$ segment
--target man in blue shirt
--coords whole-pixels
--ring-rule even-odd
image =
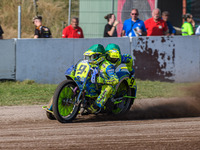
[[[137,9],[132,9],[131,14],[130,12],[131,18],[126,20],[125,21],[123,25],[122,36],[134,37],[144,35],[146,35],[146,29],[143,21],[138,18],[139,13]]]
[[[169,32],[168,30],[169,35],[175,35],[176,33],[176,31],[169,21],[168,22],[169,12],[168,11],[164,11],[162,14],[162,18],[167,24],[168,28]]]

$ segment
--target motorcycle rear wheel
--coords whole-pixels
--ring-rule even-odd
[[[129,95],[131,94],[131,91],[126,81],[124,80],[121,82],[120,82],[116,89],[117,91],[114,97],[114,98],[123,97],[120,101],[116,101],[114,102],[114,106],[111,112],[111,113],[115,115],[120,115],[118,116],[126,114],[130,109],[132,104],[133,104],[133,99],[129,98],[126,98],[122,96]]]
[[[53,112],[55,117],[59,122],[64,123],[72,122],[76,117],[78,113],[79,109],[79,106],[77,106],[76,107],[75,102],[77,98],[77,94],[75,97],[73,90],[75,89],[76,85],[74,81],[70,80],[65,80],[59,84],[55,91],[53,98]]]

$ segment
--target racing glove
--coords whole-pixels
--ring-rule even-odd
[[[130,79],[133,75],[134,77],[135,70],[133,69],[130,73],[129,71],[130,75],[129,73],[129,77]]]
[[[92,78],[91,76],[91,81],[92,83],[96,83],[96,77],[98,73],[98,67],[97,67],[93,69]]]

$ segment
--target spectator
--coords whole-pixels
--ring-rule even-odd
[[[63,29],[62,38],[84,38],[83,32],[82,30],[79,26],[79,19],[77,17],[73,17],[71,20],[71,25],[68,26]]]
[[[109,14],[107,15],[103,18],[107,19],[107,23],[108,22],[105,26],[104,33],[104,37],[117,37],[117,34],[116,27],[118,24],[119,23],[116,19],[114,14]]]
[[[3,33],[4,33],[2,28],[0,24],[0,39],[3,39]]]
[[[200,35],[200,24],[196,30],[195,34],[198,35]]]
[[[183,17],[185,21],[183,25],[182,26],[181,32],[182,30],[182,36],[187,36],[194,35],[194,29],[193,28],[195,27],[195,23],[193,19],[191,18],[193,18],[191,14],[188,13],[183,16]]]
[[[42,26],[42,16],[37,16],[33,18],[33,22],[36,27],[35,26],[35,31],[34,38],[52,38],[51,32],[49,28],[44,26]]]
[[[132,9],[131,14],[130,12],[131,18],[126,20],[125,21],[123,25],[122,36],[135,37],[135,36],[146,35],[146,29],[143,21],[138,18],[139,14],[139,13],[138,9]]]
[[[144,23],[145,23],[145,26],[147,30],[147,36],[158,36],[167,35],[167,31],[168,29],[166,22],[160,18],[161,12],[160,14],[160,9],[157,8],[153,10],[152,13],[152,18],[147,19]]]
[[[168,22],[169,12],[168,11],[164,11],[162,14],[162,18],[167,24],[169,32],[169,35],[175,35],[176,33],[176,31],[169,21]]]

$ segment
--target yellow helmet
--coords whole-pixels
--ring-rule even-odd
[[[114,63],[115,64],[119,59],[120,61],[121,53],[119,46],[113,43],[110,43],[110,45],[109,43],[105,49],[106,55],[106,59],[112,63]]]
[[[98,63],[98,61],[97,60],[101,57],[102,57],[104,53],[105,55],[105,50],[103,46],[104,45],[98,44],[96,44],[92,46],[84,53],[84,59],[89,61],[90,62],[96,64],[94,63]]]
[[[102,54],[103,53],[98,52],[94,52],[91,50],[87,51],[84,53],[84,58],[85,60],[94,61],[98,59]]]
[[[115,50],[110,50],[106,52],[106,59],[112,63],[116,63],[120,58],[120,54],[119,51]]]

